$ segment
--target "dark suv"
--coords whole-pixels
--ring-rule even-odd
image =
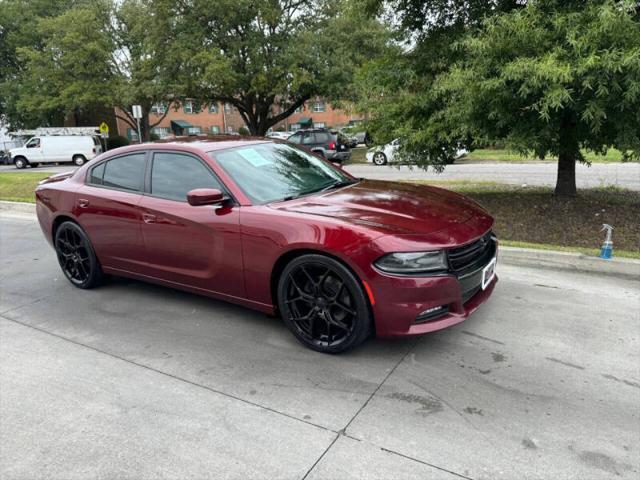
[[[288,138],[288,141],[302,146],[316,153],[333,162],[343,163],[351,157],[351,152],[348,144],[348,140],[342,134],[324,129],[311,129],[307,130],[299,130]]]

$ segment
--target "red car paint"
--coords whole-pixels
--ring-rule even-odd
[[[64,219],[73,219],[84,229],[91,241],[105,273],[137,278],[233,302],[271,314],[275,313],[275,284],[279,272],[286,261],[301,252],[320,252],[341,260],[359,277],[369,297],[378,336],[414,335],[441,329],[463,321],[490,296],[498,278],[463,304],[459,279],[453,274],[434,276],[402,276],[383,273],[372,264],[384,254],[455,248],[478,240],[491,230],[493,218],[478,205],[465,197],[443,189],[407,184],[367,180],[339,189],[264,205],[254,205],[214,159],[217,151],[265,140],[240,140],[144,144],[116,149],[101,155],[69,175],[58,175],[42,182],[36,191],[38,219],[47,239],[51,244],[55,227]],[[187,203],[88,185],[86,181],[88,170],[98,162],[121,154],[148,150],[186,152],[198,157],[212,168],[237,202],[223,206],[192,206]],[[449,313],[433,321],[416,324],[416,316],[428,308],[449,305]]]

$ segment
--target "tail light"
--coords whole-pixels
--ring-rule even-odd
[[[336,142],[331,142],[329,145],[329,150],[336,150]]]
[[[93,147],[93,152],[94,154],[98,152],[96,152],[96,147]]]

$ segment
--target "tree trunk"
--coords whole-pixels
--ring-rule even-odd
[[[577,137],[576,123],[575,116],[571,110],[566,110],[563,115],[560,126],[560,140],[558,162],[557,180],[555,190],[555,195],[575,196],[577,193],[575,172],[576,162],[580,157],[579,143]]]
[[[142,109],[142,117],[140,120],[140,126],[142,142],[149,142],[151,138],[150,137],[150,127],[149,116],[150,110],[144,107]]]
[[[555,190],[556,195],[574,196],[577,195],[575,169],[576,171],[576,156],[571,153],[573,152],[565,151],[561,151],[559,155],[557,176],[557,180]]]

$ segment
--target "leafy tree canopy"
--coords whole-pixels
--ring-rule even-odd
[[[385,30],[380,23],[361,14],[347,2],[328,0],[301,1],[297,0],[221,0],[214,2],[203,0],[155,0],[159,18],[172,18],[170,24],[161,26],[164,42],[174,46],[167,49],[163,64],[175,80],[174,89],[203,102],[216,101],[228,102],[237,108],[253,135],[263,135],[273,125],[290,115],[307,100],[316,95],[324,95],[334,99],[343,99],[351,95],[352,76],[355,68],[366,59],[384,49],[387,39]]]
[[[581,149],[603,152],[612,147],[618,148],[630,156],[640,156],[640,26],[636,16],[635,3],[606,1],[561,2],[550,0],[538,0],[510,12],[488,16],[480,28],[471,30],[455,46],[459,58],[441,73],[432,77],[418,74],[413,66],[411,54],[405,55],[392,71],[380,61],[371,64],[359,75],[359,83],[366,91],[377,88],[375,97],[368,93],[364,106],[375,111],[374,125],[384,140],[401,136],[403,140],[402,152],[410,162],[425,167],[429,165],[441,169],[459,143],[472,146],[501,141],[521,152],[533,152],[541,158],[552,155],[560,157],[556,194],[575,194],[575,162],[584,160]],[[376,105],[372,97],[379,99]]]

